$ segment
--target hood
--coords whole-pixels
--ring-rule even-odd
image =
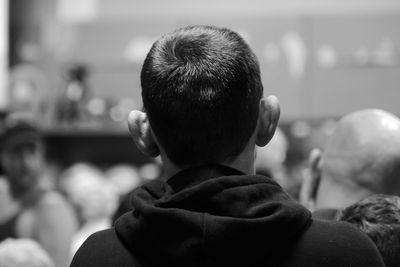
[[[115,228],[118,236],[131,252],[140,260],[152,266],[220,266],[248,266],[266,258],[278,257],[280,251],[286,250],[290,240],[298,237],[311,222],[311,214],[288,196],[277,183],[268,177],[257,175],[244,175],[238,171],[224,166],[207,166],[184,170],[173,177],[166,182],[154,181],[141,187],[134,192],[131,200],[133,207],[133,211],[125,214],[116,221]]]

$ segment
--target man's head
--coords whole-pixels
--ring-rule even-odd
[[[342,208],[352,204],[372,194],[387,194],[400,195],[400,119],[392,114],[382,110],[370,109],[355,112],[343,117],[338,123],[323,152],[314,149],[310,156],[310,165],[311,175],[304,187],[308,190],[303,190],[303,199],[308,197],[315,200],[316,208]]]
[[[381,254],[386,266],[391,267],[399,266],[400,264],[400,198],[396,196],[386,195],[373,195],[346,208],[340,212],[337,219],[341,221],[346,221],[356,226],[373,240]]]
[[[11,191],[14,197],[19,197],[37,185],[40,174],[43,170],[43,152],[44,154],[43,141],[41,135],[37,128],[28,123],[22,122],[17,122],[7,127],[1,138],[0,147],[1,147],[0,160],[5,176],[9,181]]]
[[[157,156],[160,152],[164,162],[167,157],[174,165],[181,167],[204,164],[228,162],[236,158],[246,147],[252,138],[260,145],[265,145],[273,135],[279,116],[279,104],[274,97],[261,101],[263,93],[259,67],[256,57],[242,38],[231,30],[209,26],[191,26],[176,30],[163,36],[154,43],[144,62],[141,74],[142,95],[144,106],[144,112],[136,111],[131,112],[129,119],[130,130],[137,145],[141,150],[152,156]],[[256,133],[256,129],[260,129],[260,133]],[[264,118],[260,124],[260,117]]]

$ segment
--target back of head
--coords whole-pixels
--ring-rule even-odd
[[[365,233],[373,240],[381,254],[386,266],[391,267],[400,266],[400,198],[396,196],[384,195],[373,195],[365,199],[344,209],[338,216],[338,220],[345,221],[350,223],[356,226]]]
[[[382,110],[363,110],[352,113],[342,118],[338,123],[336,128],[327,145],[324,153],[322,157],[322,175],[331,180],[345,190],[364,190],[373,193],[393,194],[400,195],[400,119],[392,114]]]
[[[177,30],[165,35],[154,43],[144,62],[141,74],[142,98],[151,126],[156,138],[165,150],[169,158],[178,166],[218,163],[235,157],[243,150],[254,131],[256,126],[260,100],[262,96],[262,86],[259,67],[256,57],[242,38],[236,33],[227,29],[208,26],[190,26]]]

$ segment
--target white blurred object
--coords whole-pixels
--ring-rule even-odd
[[[46,120],[45,118],[46,108],[50,101],[49,97],[48,84],[47,78],[41,69],[36,65],[28,63],[21,63],[12,67],[9,78],[8,107],[11,112],[23,114],[29,118],[34,120],[39,118],[41,123]]]
[[[74,23],[79,22],[89,22],[94,20],[98,17],[99,9],[99,0],[58,0],[57,3],[58,3],[56,13],[58,20],[64,22],[70,22]]]
[[[132,190],[136,188],[141,184],[143,179],[141,178],[137,169],[132,166],[128,165],[116,165],[106,170],[105,174],[109,181],[114,185],[120,196],[124,195]]]
[[[107,106],[106,102],[103,98],[97,97],[90,99],[87,103],[87,109],[91,115],[95,116],[99,116],[104,114],[106,111]]]
[[[332,68],[336,66],[338,62],[338,59],[337,54],[333,47],[329,45],[324,45],[320,47],[317,52],[317,60],[320,66],[324,68]]]
[[[156,38],[154,38],[146,36],[136,36],[130,41],[123,52],[123,57],[129,61],[136,63],[142,63],[146,56],[152,46],[153,43]]]
[[[84,163],[79,163],[66,170],[62,177],[63,187],[72,203],[76,207],[83,222],[79,229],[72,238],[71,249],[72,256],[80,246],[86,239],[88,237],[95,232],[111,227],[112,223],[111,218],[117,208],[119,201],[119,196],[117,188],[105,176],[98,168]]]
[[[63,187],[72,203],[79,208],[80,214],[84,221],[96,220],[112,216],[118,204],[118,195],[117,190],[111,182],[107,180],[104,174],[98,169],[92,166],[80,163],[73,166],[64,173],[62,178],[63,182]]]
[[[354,56],[355,56],[356,63],[363,65],[367,64],[370,60],[371,54],[369,50],[364,46],[360,46],[356,51]]]
[[[139,172],[141,177],[148,180],[153,180],[160,177],[161,173],[161,168],[159,164],[157,163],[147,163],[140,168]]]
[[[45,250],[38,243],[33,240],[29,239],[7,239],[0,243],[0,266],[3,267],[54,267],[54,264]]]
[[[276,132],[270,142],[264,147],[259,147],[257,150],[256,165],[256,169],[271,168],[272,166],[281,165],[285,162],[288,149],[288,142],[287,138],[281,129],[277,128]]]
[[[132,110],[136,109],[140,109],[140,107],[138,103],[134,100],[129,98],[122,98],[124,99],[120,99],[116,105],[110,108],[109,113],[110,118],[114,121],[117,122],[122,123],[125,125],[127,123],[127,119],[128,115]]]
[[[286,159],[288,148],[288,142],[287,138],[281,129],[277,128],[276,132],[270,142],[266,146],[257,148],[256,165],[255,163],[257,173],[267,175],[277,181],[282,187],[287,188],[289,187],[290,183],[286,174],[285,166],[284,164]]]
[[[308,137],[311,133],[311,127],[308,122],[301,120],[294,122],[291,127],[291,132],[294,137],[299,138],[304,138]]]
[[[9,6],[8,0],[2,0],[0,3],[0,110],[5,110],[8,102],[8,93],[7,95],[8,81],[8,38],[9,34],[8,31],[9,11],[8,4]]]
[[[306,65],[307,57],[307,48],[304,40],[298,33],[294,32],[289,32],[283,36],[281,41],[283,49],[287,59],[289,73],[294,79],[298,79],[302,77],[304,73]]]
[[[264,54],[264,58],[268,64],[276,64],[280,61],[281,57],[281,53],[280,49],[278,45],[274,43],[269,43],[264,47],[263,56]]]
[[[399,56],[396,45],[393,40],[389,37],[384,37],[381,41],[378,46],[373,52],[373,62],[376,64],[380,66],[394,66],[398,64],[399,62]]]
[[[85,181],[85,177],[86,177],[88,173],[90,177],[92,173],[95,175],[101,175],[101,174],[100,170],[89,164],[81,162],[82,163],[77,163],[73,165],[64,171],[61,175],[59,181],[60,186],[62,191],[63,191],[69,196],[74,193],[74,189],[81,180]]]

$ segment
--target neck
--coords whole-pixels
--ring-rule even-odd
[[[245,149],[237,156],[233,159],[220,162],[219,165],[227,166],[240,171],[246,174],[255,174],[255,169],[254,165],[255,159],[254,143],[253,146],[247,145]],[[163,164],[163,172],[164,176],[161,179],[166,180],[181,171],[195,166],[190,165],[181,167],[174,164],[166,154],[164,151],[161,151],[161,157]]]

